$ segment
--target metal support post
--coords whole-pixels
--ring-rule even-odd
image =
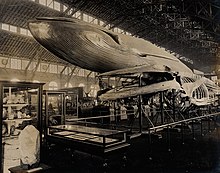
[[[142,97],[140,94],[138,97],[138,105],[139,119],[139,131],[141,134],[142,130]],[[140,74],[139,81],[139,85],[141,88],[141,77],[142,77]]]
[[[203,127],[202,118],[201,121],[200,126],[201,124],[200,128],[201,132],[201,136],[204,136],[203,131]]]
[[[142,97],[140,94],[138,97],[138,100],[139,98],[138,105],[139,119],[139,131],[141,134],[142,130]]]
[[[171,150],[170,136],[170,126],[167,126],[167,135],[168,149],[169,153]]]
[[[38,102],[38,108],[37,112],[38,116],[38,122],[37,126],[40,133],[40,160],[42,160],[42,146],[43,140],[42,136],[43,132],[43,128],[42,109],[43,104],[42,103],[43,87],[41,84],[38,89],[38,94],[37,92],[38,96],[37,100]],[[46,136],[45,137],[46,139]]]
[[[0,161],[1,159],[0,166],[0,173],[3,173],[4,159],[3,161],[4,157],[4,146],[2,138],[2,127],[3,119],[2,121],[3,114],[2,116],[3,108],[3,86],[4,85],[0,84],[0,110],[1,114],[0,112],[1,117],[0,118],[0,131],[1,129],[0,138]]]
[[[172,112],[173,114],[173,120],[176,121],[175,107],[175,90],[173,88],[172,92],[172,96],[173,108]]]
[[[77,112],[76,113],[78,119],[79,117],[79,106],[78,93],[76,96],[76,110]]]
[[[182,144],[186,144],[184,142],[184,125],[185,124],[181,123],[181,134]]]
[[[195,135],[194,122],[192,119],[192,130],[193,140],[196,140]]]
[[[115,125],[114,123],[114,129],[116,129],[117,122],[117,118],[116,107],[116,102],[113,102],[114,116],[114,121]]]
[[[163,102],[164,100],[163,99],[164,93],[162,92],[160,92],[160,104],[161,118],[161,124],[164,124],[164,109]]]
[[[149,148],[148,146],[149,150],[149,160],[152,160],[152,155],[151,157],[152,153],[152,146],[151,148],[152,140],[151,135],[151,131],[149,128],[148,134],[148,138]]]
[[[150,145],[152,141],[151,137],[151,133],[150,128],[148,132],[149,138],[149,140],[148,141]]]
[[[210,118],[208,118],[208,130],[209,134],[211,131],[210,122]]]

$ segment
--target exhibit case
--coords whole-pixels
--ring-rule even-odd
[[[50,126],[48,129],[48,141],[51,143],[60,143],[60,144],[72,147],[76,150],[77,150],[85,152],[96,155],[104,156],[114,151],[118,151],[126,148],[130,145],[127,142],[127,131],[122,131],[110,129],[106,129],[93,127],[84,126],[75,124],[72,125],[66,125]]]
[[[45,119],[43,120],[44,124],[44,135],[48,135],[45,133],[47,132],[46,128],[49,126],[59,125],[63,125],[65,124],[66,106],[66,101],[65,96],[66,98],[66,93],[65,91],[51,90],[44,90],[43,93],[43,112]]]
[[[43,83],[20,82],[0,81],[0,116],[1,121],[0,125],[2,130],[1,137],[1,146],[0,150],[1,166],[1,173],[8,173],[8,168],[20,165],[21,149],[21,145],[19,141],[19,137],[23,129],[29,125],[33,125],[39,132],[40,142],[42,139],[42,101]]]
[[[84,102],[83,101],[83,87],[74,87],[70,88],[66,88],[60,90],[66,92],[66,107],[65,105],[66,111],[66,115],[71,117],[73,116],[77,117],[79,116],[81,112],[80,108],[80,103]]]

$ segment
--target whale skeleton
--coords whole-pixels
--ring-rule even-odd
[[[206,105],[211,103],[215,100],[215,96],[218,92],[218,86],[212,81],[206,78],[194,74],[189,68],[173,55],[145,40],[126,35],[115,33],[100,26],[87,23],[73,18],[53,17],[42,17],[28,22],[29,29],[35,39],[44,47],[58,57],[82,68],[100,73],[99,77],[118,77],[136,79],[132,84],[125,87],[115,88],[108,91],[100,96],[100,100],[114,100],[133,96],[142,95],[175,89],[177,91],[181,91],[182,97],[186,97],[190,98],[191,102],[196,105]],[[141,80],[142,86],[138,85],[139,76],[141,76]]]

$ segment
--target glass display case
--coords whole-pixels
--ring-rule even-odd
[[[121,131],[117,130],[107,129],[77,125],[60,125],[56,126],[52,126],[48,128],[48,134],[49,140],[56,143],[59,142],[68,145],[68,144],[78,150],[97,155],[103,155],[112,151],[115,151],[124,148],[128,147],[129,145],[127,142],[127,136],[126,131]]]
[[[39,130],[41,137],[42,131],[42,112],[41,114],[42,108],[42,91],[43,83],[16,82],[4,81],[0,81],[0,107],[1,127],[2,131],[1,136],[1,148],[0,152],[1,164],[1,172],[8,172],[8,168],[11,167],[16,166],[20,164],[20,158],[19,143],[18,138],[21,131],[28,125],[32,125]],[[30,97],[31,94],[34,97]]]
[[[60,90],[67,92],[66,93],[66,115],[70,117],[77,117],[81,114],[81,110],[79,109],[82,107],[79,107],[83,100],[83,87],[74,87],[72,88],[65,88]]]
[[[66,96],[66,92],[64,91],[60,91],[44,90],[43,93],[43,112],[45,119],[43,122],[44,122],[44,129],[48,127],[49,126],[57,125],[61,125],[65,124],[66,106],[65,108],[66,103],[65,96]],[[47,130],[44,130],[46,135]]]

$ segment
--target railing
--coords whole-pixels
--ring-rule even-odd
[[[177,125],[181,125],[181,124],[198,120],[204,119],[209,117],[216,116],[220,115],[220,112],[214,113],[208,113],[207,109],[202,110],[200,109],[188,112],[184,114],[183,114],[177,110],[174,113],[173,110],[168,109],[164,109],[162,114],[160,109],[150,109],[146,111],[146,109],[142,109],[142,113],[141,118],[142,118],[141,125],[139,120],[140,116],[139,115],[139,111],[129,110],[125,111],[127,112],[121,113],[122,112],[117,110],[111,112],[111,115],[101,115],[103,114],[107,114],[107,112],[105,111],[101,111],[95,116],[90,117],[80,118],[67,119],[66,122],[69,124],[73,123],[74,124],[83,124],[87,126],[100,127],[110,129],[128,130],[132,133],[136,133],[142,131],[149,131],[153,133],[168,127],[171,128]],[[164,121],[161,121],[163,117]]]
[[[182,120],[174,122],[161,125],[150,128],[149,129],[150,131],[153,130],[156,132],[157,129],[162,129],[168,127],[176,126],[177,125],[182,125],[180,124],[191,122],[195,120],[202,120],[202,119],[211,117],[220,115],[220,112],[216,113],[215,113],[199,116],[195,117]]]

